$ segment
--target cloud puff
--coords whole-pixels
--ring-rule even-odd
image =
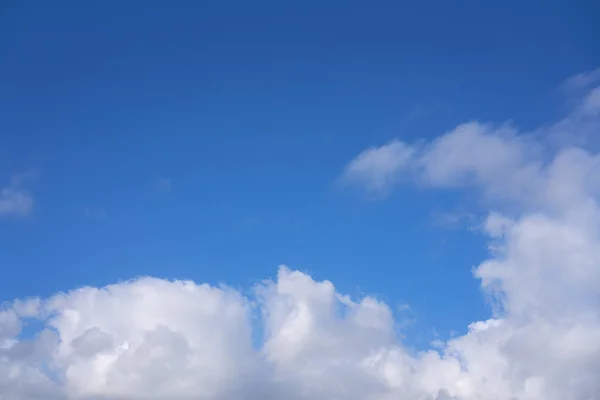
[[[509,126],[496,127],[475,122],[463,124],[422,147],[397,142],[365,151],[345,169],[346,178],[375,191],[390,190],[406,176],[433,188],[476,187],[490,206],[481,230],[489,239],[489,257],[473,270],[486,295],[493,299],[494,310],[488,320],[471,323],[467,333],[418,354],[407,351],[395,332],[399,322],[387,305],[370,296],[354,300],[337,291],[330,281],[316,281],[307,275],[281,266],[276,279],[266,281],[247,292],[191,282],[143,278],[99,288],[85,287],[44,299],[18,300],[0,310],[0,399],[231,399],[470,400],[600,400],[600,208],[598,202],[600,183],[599,155],[573,146],[554,148],[538,133],[524,134]],[[544,131],[567,126],[576,134],[594,125],[597,114],[577,112]],[[41,321],[44,329],[31,340],[18,332],[32,317]]]
[[[344,173],[341,178],[341,182],[355,182],[362,185],[373,194],[385,194],[390,187],[398,182],[399,172],[410,166],[415,149],[408,145],[397,140],[394,140],[389,143],[380,147],[372,147],[362,152],[346,166]]]
[[[509,195],[519,192],[529,181],[531,174],[535,175],[539,168],[540,158],[535,146],[509,126],[496,127],[492,125],[475,122],[468,122],[460,125],[429,143],[422,145],[413,145],[395,140],[389,144],[364,150],[346,166],[343,175],[347,182],[362,186],[369,192],[378,191],[384,194],[404,179],[413,179],[430,186],[439,188],[450,187],[483,186],[494,195]],[[390,146],[402,149],[402,153],[394,153],[389,150]],[[382,165],[389,166],[385,168],[366,167]]]
[[[552,125],[532,132],[521,133],[511,125],[496,126],[475,121],[462,124],[428,143],[412,144],[394,140],[379,147],[372,147],[360,153],[346,165],[342,175],[344,182],[362,187],[369,193],[377,192],[383,196],[401,182],[412,180],[434,188],[465,187],[477,187],[490,199],[516,202],[538,207],[560,202],[568,204],[576,198],[585,197],[582,191],[593,190],[595,195],[600,187],[597,174],[598,156],[585,151],[585,145],[595,138],[600,130],[600,87],[595,87],[583,94],[575,108],[569,115]]]

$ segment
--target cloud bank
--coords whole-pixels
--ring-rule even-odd
[[[411,181],[434,188],[464,187],[479,191],[489,212],[481,229],[489,239],[489,258],[474,269],[474,276],[496,305],[489,320],[473,322],[464,336],[453,338],[437,349],[415,354],[408,351],[396,335],[394,318],[389,306],[371,297],[352,299],[338,292],[330,281],[317,282],[307,275],[281,266],[276,279],[254,287],[251,296],[227,287],[216,287],[192,282],[142,278],[101,288],[85,287],[43,299],[14,300],[0,311],[0,399],[205,399],[480,400],[600,400],[600,156],[575,145],[573,139],[596,133],[600,117],[599,89],[590,89],[570,115],[555,124],[527,134],[511,126],[496,126],[474,122],[461,125],[430,142],[416,145],[396,141],[366,150],[349,163],[342,178],[375,194],[389,193],[399,183]],[[42,321],[43,331],[28,340],[20,333],[22,326],[32,319]],[[555,137],[563,138],[557,148]]]

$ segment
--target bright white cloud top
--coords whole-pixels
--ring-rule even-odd
[[[376,194],[388,193],[397,183],[414,180],[434,188],[455,187],[476,187],[488,212],[481,231],[489,237],[490,257],[473,270],[485,293],[494,297],[496,309],[489,320],[472,323],[466,335],[449,340],[439,349],[413,354],[405,349],[396,334],[396,324],[389,306],[371,297],[353,300],[337,292],[331,281],[317,282],[304,273],[281,267],[275,280],[266,282],[247,295],[233,289],[179,281],[144,278],[100,288],[85,287],[45,299],[19,300],[5,306],[0,313],[0,399],[232,399],[467,400],[600,400],[600,155],[589,151],[588,140],[600,132],[600,88],[590,90],[570,115],[553,125],[531,133],[521,133],[511,126],[496,127],[475,122],[460,125],[432,142],[415,146],[397,140],[381,147],[367,149],[348,164],[343,179]],[[44,328],[34,339],[24,339],[19,333],[25,320],[40,319]]]

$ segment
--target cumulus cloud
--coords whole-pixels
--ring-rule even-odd
[[[585,143],[600,132],[600,86],[587,92],[570,115],[550,126],[531,132],[520,132],[511,125],[493,125],[475,121],[462,124],[428,143],[411,144],[396,141],[363,151],[347,164],[342,175],[346,182],[363,188],[369,193],[376,191],[383,196],[400,183],[409,180],[434,188],[476,188],[495,205],[500,202],[511,203],[532,209],[564,208],[599,192],[600,182],[597,170],[600,157],[573,143]],[[388,168],[357,168],[356,165],[381,165],[392,166]],[[403,149],[401,153],[396,154],[388,150],[390,146]],[[558,141],[562,145],[556,148]]]
[[[185,281],[142,278],[101,288],[85,287],[47,298],[16,300],[0,310],[0,399],[220,399],[481,400],[600,400],[600,168],[600,155],[572,145],[557,148],[545,142],[540,132],[522,133],[515,128],[471,122],[459,126],[427,144],[416,146],[397,141],[362,153],[344,170],[345,177],[369,190],[388,191],[406,178],[439,189],[450,187],[474,188],[483,195],[488,212],[480,230],[489,238],[489,257],[472,271],[486,295],[495,301],[489,320],[472,322],[466,333],[417,354],[406,350],[396,333],[397,321],[389,306],[372,297],[353,299],[337,291],[330,281],[316,281],[304,273],[281,267],[275,280],[267,280],[248,292]],[[543,130],[548,133],[561,123],[577,134],[593,125],[598,115],[576,109],[571,116]],[[34,339],[27,339],[18,332],[33,318],[40,320],[44,328]]]
[[[530,176],[537,173],[540,157],[534,143],[530,143],[527,136],[518,135],[515,129],[509,126],[496,126],[474,122],[469,122],[460,125],[425,145],[413,145],[395,140],[380,147],[373,147],[362,152],[346,166],[343,175],[347,182],[361,186],[370,192],[377,191],[383,194],[388,193],[392,187],[407,179],[412,179],[433,187],[462,187],[482,185],[494,195],[510,195],[518,192],[529,183]],[[389,151],[390,146],[401,149],[402,153]],[[389,168],[366,167],[384,165]]]

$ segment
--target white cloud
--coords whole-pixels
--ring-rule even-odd
[[[13,178],[10,184],[0,189],[0,217],[9,215],[20,216],[27,216],[31,211],[34,203],[33,198],[29,192],[22,187],[18,178]]]
[[[583,113],[589,115],[593,116],[597,116],[600,112],[600,87],[597,87],[589,92],[586,96],[583,103],[581,108]]]
[[[33,342],[15,340],[20,324],[11,308],[0,314],[1,335],[6,344],[0,352],[0,369],[7,372],[0,384],[0,393],[9,393],[7,399],[57,398],[66,399],[334,399],[499,399],[595,399],[600,391],[596,378],[600,370],[600,326],[591,303],[575,301],[550,291],[552,284],[570,276],[569,269],[552,278],[555,268],[543,272],[545,259],[512,267],[492,258],[493,268],[486,263],[477,269],[486,287],[489,276],[500,280],[509,305],[517,301],[520,309],[509,311],[506,317],[474,323],[467,334],[443,345],[442,352],[428,351],[412,357],[395,337],[395,322],[388,306],[369,296],[354,302],[336,292],[332,282],[316,282],[303,273],[281,268],[277,280],[258,287],[254,299],[259,308],[265,337],[259,350],[252,345],[253,302],[232,289],[146,278],[98,289],[87,287],[41,301],[39,312],[50,317],[45,320],[46,330]],[[531,245],[516,230],[528,228],[527,220],[508,230],[507,252]],[[530,259],[540,255],[547,243],[534,244]],[[522,282],[522,277],[512,275],[518,267],[535,280]],[[578,286],[588,294],[597,293],[597,285]],[[571,308],[553,308],[564,299]],[[521,262],[520,253],[513,260]]]
[[[362,185],[373,194],[381,194],[386,192],[392,185],[396,184],[399,176],[399,172],[403,171],[410,163],[415,149],[395,139],[389,143],[380,147],[376,147],[370,148],[362,152],[346,166],[345,171],[341,180]]]
[[[539,156],[539,149],[525,136],[519,136],[515,130],[509,126],[496,127],[476,122],[471,122],[460,125],[426,145],[412,145],[395,140],[390,144],[368,149],[361,153],[347,165],[342,176],[346,177],[346,181],[363,186],[368,192],[377,191],[381,194],[386,194],[394,186],[406,179],[414,179],[433,187],[458,187],[485,184],[487,189],[494,195],[519,191],[528,183],[530,174],[535,174]],[[389,150],[390,145],[402,150],[393,152]],[[366,168],[366,166],[381,166],[389,166],[385,168]]]
[[[346,181],[362,187],[369,193],[377,191],[383,196],[402,181],[412,180],[433,188],[472,187],[479,189],[490,204],[508,203],[532,209],[556,210],[572,205],[572,201],[586,201],[588,195],[597,195],[600,188],[600,178],[596,171],[600,164],[600,155],[593,154],[574,144],[585,144],[600,131],[600,86],[586,93],[571,114],[554,124],[531,133],[521,133],[509,125],[497,126],[475,122],[462,124],[428,143],[415,145],[394,141],[394,146],[404,150],[397,154],[386,150],[390,145],[367,149],[348,163],[342,175]],[[384,170],[373,168],[367,174],[354,166],[363,164],[363,159],[369,159],[369,165],[391,165],[395,167]],[[556,149],[557,142],[562,144]]]
[[[435,350],[414,354],[406,350],[394,331],[398,322],[388,306],[372,297],[353,300],[337,292],[332,282],[317,282],[306,274],[281,268],[276,279],[259,285],[251,296],[226,287],[214,287],[189,282],[144,278],[100,288],[86,287],[47,298],[18,301],[0,311],[0,399],[229,399],[472,400],[600,400],[600,181],[599,156],[581,148],[566,147],[555,150],[537,141],[540,135],[522,135],[513,128],[470,123],[462,125],[420,148],[394,142],[383,149],[370,149],[346,170],[346,177],[377,191],[390,190],[405,174],[434,188],[474,186],[484,195],[491,207],[481,231],[489,237],[490,255],[473,270],[485,293],[494,298],[496,307],[490,319],[471,323],[467,334],[436,345]],[[33,314],[42,320],[45,330],[34,340],[21,339],[17,331]],[[568,126],[575,134],[595,116],[589,114],[583,119],[572,115]]]
[[[584,89],[599,82],[600,80],[600,68],[597,69],[578,74],[570,78],[565,82],[564,86],[568,89]]]

